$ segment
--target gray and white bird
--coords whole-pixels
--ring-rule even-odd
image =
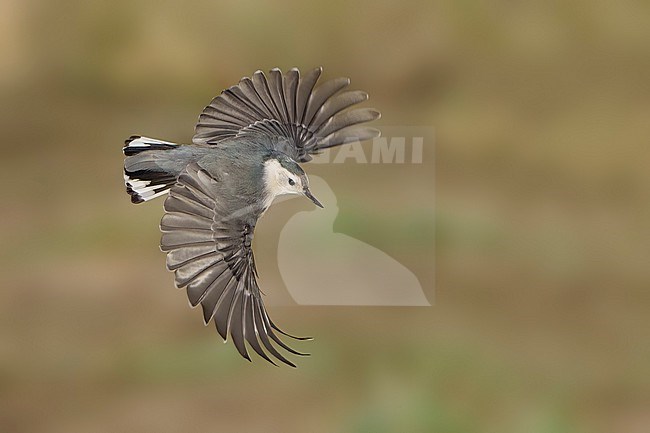
[[[273,358],[295,367],[278,349],[279,347],[295,355],[307,355],[291,348],[279,338],[278,333],[298,340],[309,339],[288,334],[277,327],[267,314],[258,285],[252,246],[254,231],[257,221],[277,197],[286,194],[302,194],[318,206],[322,206],[310,191],[308,177],[299,164],[310,160],[312,155],[324,149],[380,136],[379,130],[360,124],[380,118],[380,112],[369,108],[349,108],[367,99],[368,95],[361,91],[343,91],[351,82],[346,78],[333,79],[316,86],[323,68],[316,68],[303,76],[294,68],[284,74],[277,68],[270,71],[268,77],[261,71],[255,72],[251,78],[245,77],[213,99],[200,115],[191,144],[183,145],[140,136],[132,136],[124,143],[124,181],[133,203],[141,203],[166,194],[161,224],[161,250],[165,252],[167,269],[174,272],[176,287],[185,288],[192,308],[201,305],[205,325],[213,320],[220,335],[226,341],[229,333],[239,353],[250,361],[245,342],[263,358],[275,365]]]

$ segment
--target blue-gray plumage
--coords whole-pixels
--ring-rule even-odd
[[[279,338],[278,333],[297,339],[279,329],[268,316],[261,297],[251,244],[256,223],[277,196],[287,194],[301,194],[322,207],[309,190],[309,180],[299,163],[308,161],[322,149],[380,136],[378,130],[360,124],[379,118],[379,112],[366,108],[348,109],[368,98],[362,91],[341,91],[350,84],[347,78],[334,79],[316,87],[322,68],[316,68],[302,77],[296,68],[284,74],[278,69],[271,70],[268,77],[260,71],[221,92],[201,113],[191,145],[182,145],[135,135],[125,141],[124,184],[134,204],[165,195],[164,214],[160,226],[162,232],[161,249],[167,253],[166,267],[175,273],[175,286],[186,289],[192,307],[201,305],[205,324],[212,320],[224,341],[230,335],[239,353],[250,361],[245,342],[259,355],[275,365],[273,358],[295,367],[277,348],[299,355],[305,355],[289,347]]]

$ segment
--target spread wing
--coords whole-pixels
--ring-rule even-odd
[[[310,155],[323,149],[355,141],[360,141],[380,136],[380,131],[360,124],[380,118],[378,110],[367,108],[349,108],[369,98],[363,91],[343,91],[350,83],[349,78],[337,78],[316,86],[323,68],[316,68],[301,77],[298,69],[292,69],[283,74],[278,68],[270,70],[268,78],[262,71],[255,72],[251,78],[245,77],[238,84],[227,89],[213,99],[200,115],[193,139],[194,144],[217,144],[224,139],[246,135],[264,135],[273,142],[275,147],[301,163],[311,160]]]
[[[162,233],[161,248],[167,255],[167,268],[175,273],[175,280],[177,287],[186,289],[190,304],[194,307],[201,304],[205,325],[213,320],[219,333],[225,341],[229,333],[234,344],[241,355],[250,361],[245,342],[257,353],[271,363],[276,364],[267,354],[291,366],[296,367],[277,350],[276,345],[296,355],[306,355],[290,348],[278,336],[276,332],[298,339],[280,330],[271,320],[266,312],[257,281],[255,265],[251,244],[259,210],[249,206],[239,209],[228,202],[220,192],[221,186],[218,180],[194,163],[189,165],[181,175],[164,203],[165,214],[160,225]]]

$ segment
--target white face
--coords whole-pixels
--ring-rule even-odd
[[[280,195],[291,194],[304,194],[304,186],[301,177],[291,173],[283,167],[282,167],[278,161],[274,159],[270,159],[265,164],[265,184],[271,199]]]

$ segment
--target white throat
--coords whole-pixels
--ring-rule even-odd
[[[297,177],[284,168],[276,159],[270,159],[264,163],[264,186],[266,191],[264,207],[268,208],[277,196],[291,194],[301,194],[299,185],[290,186],[288,182],[289,177],[294,178],[297,182],[301,182]]]

